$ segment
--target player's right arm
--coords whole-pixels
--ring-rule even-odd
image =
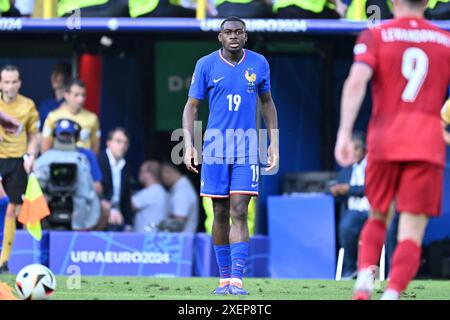
[[[376,65],[375,40],[374,34],[370,30],[366,30],[360,35],[354,48],[354,61],[349,74],[344,84],[341,100],[340,123],[337,136],[337,140],[335,148],[335,157],[339,165],[343,166],[347,166],[353,163],[354,151],[352,140],[352,134],[355,121],[360,109],[367,90],[367,85],[371,78]]]
[[[183,120],[184,148],[185,151],[184,156],[184,162],[188,170],[192,172],[198,173],[196,166],[198,165],[197,152],[193,145],[194,129],[194,122],[197,118],[200,102],[197,98],[189,97],[183,111]]]
[[[353,127],[366,93],[368,83],[372,76],[372,70],[368,65],[356,62],[352,66],[349,75],[344,84],[341,100],[340,124],[337,136],[337,141],[335,151],[335,156],[338,163],[342,166],[347,166],[353,163],[353,149],[352,137]]]
[[[184,107],[182,123],[183,121],[184,149],[184,162],[188,170],[195,173],[199,173],[196,167],[198,164],[198,155],[193,143],[194,135],[194,122],[197,118],[200,103],[205,97],[208,85],[207,58],[205,57],[197,61],[189,90],[188,99]]]

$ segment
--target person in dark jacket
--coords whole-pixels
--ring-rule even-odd
[[[364,193],[364,185],[366,162],[365,155],[366,151],[364,135],[361,133],[355,133],[353,137],[355,152],[355,164],[344,168],[340,171],[337,180],[339,182],[330,188],[331,193],[336,197],[336,201],[341,203],[341,212],[339,224],[339,239],[341,247],[344,248],[344,256],[342,278],[351,278],[356,274],[357,268],[356,264],[357,260],[359,235],[368,215],[370,207],[369,203]]]
[[[133,219],[133,212],[131,206],[131,186],[130,181],[131,177],[129,171],[125,158],[124,158],[128,150],[129,142],[129,138],[128,134],[124,128],[118,127],[109,132],[107,138],[107,148],[101,153],[98,158],[103,175],[102,185],[103,189],[101,200],[102,215],[99,223],[97,227],[98,230],[123,231],[132,231]]]

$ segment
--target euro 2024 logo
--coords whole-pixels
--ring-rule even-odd
[[[247,68],[247,70],[245,72],[245,77],[248,82],[247,87],[247,92],[250,93],[254,93],[256,89],[255,87],[256,81],[256,74],[254,73],[252,68]]]

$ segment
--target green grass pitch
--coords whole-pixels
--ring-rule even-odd
[[[165,278],[143,277],[95,277],[83,276],[78,280],[69,277],[59,276],[57,280],[57,288],[51,300],[156,300],[160,299],[169,300],[187,300],[191,299],[204,300],[216,299],[241,300],[350,300],[354,281],[310,280],[297,280],[258,278],[249,278],[244,280],[245,289],[251,294],[247,297],[243,296],[217,296],[210,294],[218,282],[217,278]],[[414,280],[403,295],[402,299],[415,300],[450,300],[450,281],[424,280]],[[14,286],[15,277],[11,275],[0,275],[0,280]],[[374,299],[379,298],[387,282],[381,282],[377,287]]]

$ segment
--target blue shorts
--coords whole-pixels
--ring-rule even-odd
[[[245,194],[257,196],[258,194],[259,168],[258,162],[254,163],[250,163],[248,159],[242,160],[242,163],[236,161],[232,164],[226,163],[225,159],[217,158],[204,158],[203,161],[201,171],[201,182],[200,195],[202,196],[214,198],[226,198],[233,194]],[[216,159],[216,163],[212,162]]]

